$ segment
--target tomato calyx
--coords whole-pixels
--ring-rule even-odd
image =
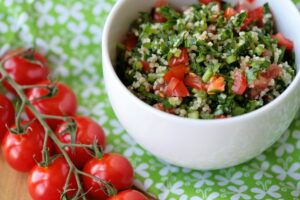
[[[45,85],[37,85],[27,87],[29,88],[43,88],[48,90],[48,92],[46,94],[34,99],[34,101],[36,101],[44,99],[53,97],[57,95],[58,91],[58,87],[56,86],[56,82],[51,82],[48,86],[47,84]]]
[[[1,63],[4,63],[9,60],[16,57],[24,57],[26,59],[28,56],[28,59],[32,60],[33,59],[34,59],[33,55],[34,53],[32,49],[32,48],[25,49],[19,48],[21,49],[17,49],[10,54],[8,53],[4,55],[4,56],[0,58]]]
[[[23,122],[22,124],[21,119],[19,115],[17,116],[16,117],[16,127],[14,128],[9,128],[10,133],[18,135],[24,135],[28,133],[28,129],[30,126],[35,120],[35,119],[32,120],[28,122]]]
[[[94,153],[94,157],[98,159],[99,159],[103,158],[104,154],[102,146],[100,146],[96,140],[94,140],[92,150],[93,148]]]

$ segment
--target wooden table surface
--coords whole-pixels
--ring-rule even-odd
[[[10,168],[9,167],[4,161],[3,155],[2,155],[0,151],[0,200],[31,200],[27,191],[27,174],[20,173],[15,171]]]
[[[0,200],[31,200],[31,199],[27,191],[27,174],[17,172],[11,169],[4,160],[4,159],[0,151]],[[149,200],[153,200],[151,197]]]

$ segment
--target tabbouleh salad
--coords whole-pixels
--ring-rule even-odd
[[[275,99],[289,86],[296,74],[295,65],[295,58],[293,50],[293,42],[276,32],[274,21],[269,4],[250,10],[246,5],[240,3],[235,6],[216,0],[200,0],[199,4],[193,5],[181,10],[170,7],[166,1],[158,1],[150,13],[141,12],[139,17],[132,25],[131,29],[123,43],[118,45],[117,73],[129,90],[142,100],[156,108],[166,112],[184,117],[199,119],[225,118],[239,115],[250,112],[263,106]]]

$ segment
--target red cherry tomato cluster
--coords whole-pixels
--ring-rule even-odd
[[[6,74],[15,84],[11,84],[8,79],[3,79],[3,86],[18,97],[23,102],[20,93],[27,99],[25,105],[16,114],[12,102],[5,96],[0,93],[0,138],[3,155],[8,164],[17,171],[24,172],[29,172],[28,183],[28,190],[33,200],[58,200],[64,197],[71,198],[77,193],[80,182],[89,199],[134,200],[148,200],[143,194],[135,190],[130,189],[133,184],[134,172],[131,164],[127,158],[115,153],[102,153],[106,145],[106,140],[103,128],[91,118],[84,116],[76,116],[77,108],[77,101],[76,96],[70,88],[61,82],[52,82],[48,79],[49,69],[46,58],[34,50],[17,49],[9,52],[0,59]],[[128,49],[134,48],[136,42],[134,36],[125,41]],[[28,120],[20,120],[20,114],[23,108],[26,113]],[[45,125],[37,118],[36,112],[44,119]],[[107,193],[107,187],[113,188],[113,193]],[[50,130],[53,135],[48,137],[50,133],[45,133]],[[74,170],[80,175],[76,178]]]

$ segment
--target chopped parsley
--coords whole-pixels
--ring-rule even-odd
[[[205,119],[224,118],[241,115],[257,109],[267,104],[281,94],[288,86],[295,76],[295,58],[293,50],[293,43],[276,31],[271,9],[268,4],[252,10],[244,10],[240,11],[229,4],[213,2],[206,5],[202,4],[192,5],[181,12],[167,5],[161,7],[153,8],[151,13],[140,13],[140,17],[134,22],[124,42],[118,45],[117,74],[130,91],[145,102],[159,109],[172,114],[195,119]]]

